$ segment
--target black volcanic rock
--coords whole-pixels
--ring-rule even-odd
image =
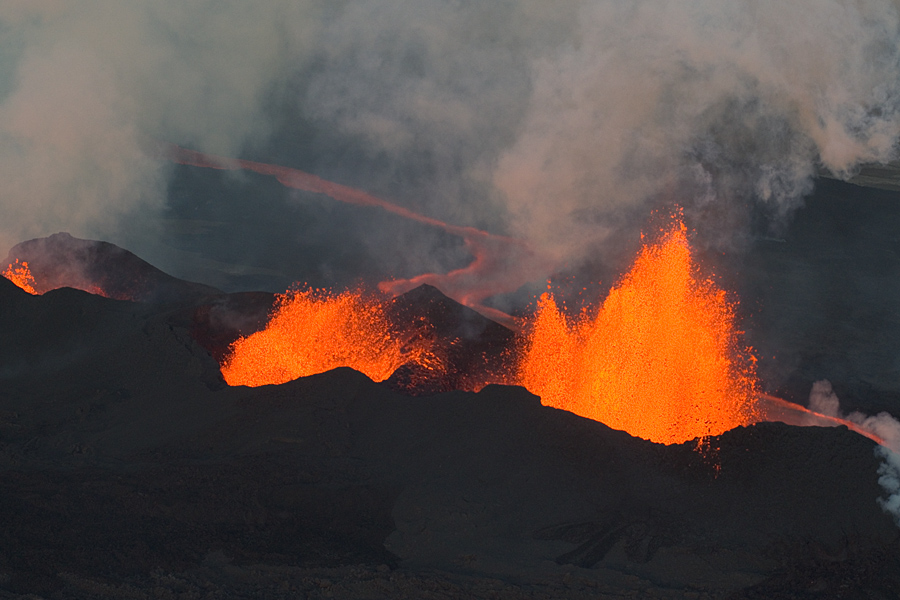
[[[630,595],[672,597],[688,592],[716,597],[807,597],[811,585],[821,597],[837,597],[850,588],[860,597],[895,597],[900,585],[898,529],[877,504],[879,463],[871,442],[842,428],[820,429],[761,423],[710,439],[703,454],[691,443],[665,448],[542,404],[522,388],[489,386],[479,393],[454,392],[419,398],[400,395],[346,368],[280,385],[255,388],[210,386],[205,378],[217,367],[185,328],[152,305],[116,301],[68,289],[33,297],[0,281],[0,591],[0,595],[37,594],[46,597],[147,597],[182,593],[252,597],[304,596],[380,597],[404,580],[409,598],[433,589],[456,590],[445,597],[576,598]],[[287,580],[296,592],[279,588]]]
[[[425,341],[439,357],[442,369],[430,369],[413,362],[401,366],[384,384],[387,388],[409,395],[419,396],[455,390],[481,388],[487,383],[507,381],[507,370],[514,360],[516,333],[449,298],[432,286],[423,285],[386,302],[386,315],[393,327],[392,334],[410,345]],[[262,292],[242,292],[217,296],[193,308],[190,316],[183,310],[173,321],[190,328],[194,337],[220,364],[229,351],[231,344],[240,337],[250,335],[265,328],[276,302],[276,294]]]
[[[396,371],[384,384],[391,389],[413,395],[424,395],[445,391],[479,388],[486,384],[508,381],[508,370],[515,360],[516,333],[453,300],[432,286],[425,284],[395,298],[387,306],[387,315],[399,330],[415,330],[418,337],[432,341],[446,367],[440,372],[430,371],[414,364],[407,364]]]
[[[512,338],[511,330],[483,316],[477,312],[453,300],[431,285],[424,284],[393,299],[388,309],[388,313],[395,322],[422,322],[428,324],[435,335],[448,339],[475,340],[502,345],[508,343]]]
[[[240,292],[220,295],[194,307],[189,311],[183,311],[176,320],[182,324],[190,327],[193,336],[211,355],[220,365],[229,352],[231,344],[241,337],[245,337],[264,329],[275,306],[277,294],[265,292]]]
[[[40,293],[63,287],[69,287],[103,295],[114,299],[161,303],[194,300],[223,292],[211,287],[178,279],[163,272],[130,252],[110,243],[76,238],[66,233],[58,233],[47,237],[30,240],[16,245],[10,251],[5,264],[11,264],[16,260],[27,263],[35,280],[35,289]]]

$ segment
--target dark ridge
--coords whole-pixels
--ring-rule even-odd
[[[4,305],[8,302],[13,302],[23,297],[23,295],[31,295],[4,277],[0,277],[0,300]]]
[[[179,279],[169,275],[126,250],[108,242],[79,239],[65,233],[58,233],[47,237],[29,240],[16,245],[10,251],[5,264],[11,264],[16,260],[27,263],[35,280],[35,289],[40,293],[63,287],[69,287],[103,295],[114,299],[158,303],[167,303],[195,301],[203,297],[222,294],[220,290],[212,287]]]
[[[401,367],[383,384],[393,390],[412,395],[426,395],[443,391],[479,388],[488,383],[502,383],[508,381],[507,370],[514,357],[516,337],[514,332],[448,297],[435,287],[425,284],[393,299],[387,307],[388,317],[401,332],[412,327],[417,338],[424,338],[432,341],[445,366],[444,370],[432,371],[411,363]]]

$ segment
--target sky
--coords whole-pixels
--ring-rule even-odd
[[[227,288],[277,287],[301,278],[320,285],[345,285],[357,279],[403,278],[462,267],[470,258],[461,240],[451,234],[368,210],[351,209],[315,194],[291,190],[255,173],[202,172],[175,164],[159,149],[170,143],[206,153],[284,165],[365,191],[427,216],[521,240],[541,259],[521,266],[518,281],[540,285],[551,274],[600,263],[619,269],[652,210],[681,204],[700,246],[736,252],[762,229],[778,230],[804,202],[819,171],[847,179],[862,165],[896,160],[900,121],[900,11],[894,0],[560,0],[497,0],[489,3],[466,0],[198,0],[188,3],[165,0],[3,0],[0,7],[0,248],[59,231],[121,244],[168,271]]]

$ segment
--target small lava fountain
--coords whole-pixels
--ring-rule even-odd
[[[393,331],[381,302],[357,292],[332,293],[324,290],[297,290],[281,295],[266,328],[234,342],[221,370],[228,385],[258,386],[283,383],[301,377],[324,372],[339,367],[350,367],[363,373],[375,381],[383,381],[404,364],[415,363],[429,369],[441,368],[440,361],[425,342],[405,339]]]
[[[630,270],[613,288],[595,315],[585,311],[571,320],[565,315],[550,292],[543,295],[538,304],[538,311],[526,336],[517,378],[519,383],[541,397],[543,403],[603,422],[609,426],[655,442],[678,443],[704,436],[716,435],[740,425],[757,422],[755,404],[759,389],[751,350],[741,346],[741,332],[736,329],[734,305],[711,280],[701,278],[694,261],[683,222],[677,217],[656,243],[645,244]]]
[[[31,272],[27,261],[20,262],[17,258],[14,262],[10,263],[2,273],[3,276],[25,291],[33,295],[37,294],[35,287],[35,280]]]

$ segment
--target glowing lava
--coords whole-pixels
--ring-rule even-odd
[[[235,341],[222,367],[223,376],[229,385],[257,386],[282,383],[344,366],[360,371],[375,381],[385,381],[399,366],[412,362],[429,369],[441,368],[440,361],[425,344],[403,339],[394,333],[380,303],[357,292],[334,294],[321,290],[298,290],[281,295],[266,329]]]
[[[518,382],[542,398],[543,403],[603,422],[609,426],[659,443],[678,443],[703,436],[716,435],[740,425],[756,422],[754,402],[758,391],[754,357],[740,345],[740,333],[735,326],[734,307],[712,281],[700,279],[693,260],[684,224],[678,219],[656,244],[645,244],[630,271],[613,288],[595,316],[584,312],[571,324],[550,293],[541,296],[536,317],[527,336],[518,373]]]
[[[24,261],[20,263],[17,258],[13,263],[9,264],[7,268],[2,273],[3,276],[11,281],[20,288],[31,294],[36,295],[37,293],[34,286],[35,282],[27,262]]]

